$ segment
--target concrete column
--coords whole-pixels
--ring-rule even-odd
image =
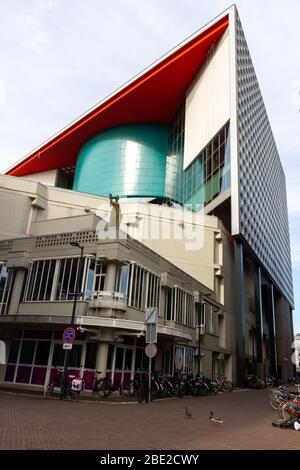
[[[8,313],[10,315],[17,315],[19,306],[22,289],[24,280],[25,271],[23,270],[19,270],[15,272],[15,276],[14,281],[12,286],[12,290],[10,299],[10,303]]]
[[[244,284],[244,265],[243,246],[240,240],[235,239],[234,244],[234,260],[235,274],[234,278],[235,282],[234,289],[234,305],[235,311],[236,333],[236,344],[237,366],[237,385],[242,387],[245,383],[245,307]]]
[[[278,367],[281,371],[281,377],[283,381],[287,381],[288,377],[292,376],[294,372],[292,361],[292,348],[291,346],[293,341],[291,320],[291,316],[290,307],[286,299],[282,296],[276,299],[275,307],[276,319],[276,343],[277,351]]]
[[[108,357],[109,343],[107,342],[100,342],[98,345],[96,359],[96,369],[97,371],[101,371],[100,377],[105,377],[107,368],[107,361]]]
[[[107,266],[106,271],[105,286],[105,290],[108,291],[114,291],[115,289],[115,283],[117,271],[117,265],[114,263],[109,262]]]
[[[269,297],[268,301],[269,315],[269,324],[270,346],[270,364],[271,374],[276,376],[278,372],[277,365],[277,360],[276,337],[276,327],[275,314],[274,291],[272,282],[269,286]]]
[[[256,364],[257,368],[256,373],[261,376],[260,372],[261,372],[263,360],[263,321],[262,298],[261,274],[261,268],[257,267],[255,283],[255,294],[256,312],[255,310],[256,316],[256,334],[257,356],[257,362]]]
[[[165,288],[161,288],[160,296],[159,309],[159,316],[161,319],[165,319],[165,306],[166,296],[166,292]]]

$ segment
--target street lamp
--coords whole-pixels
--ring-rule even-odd
[[[208,297],[212,295],[212,293],[208,292],[205,294],[200,293],[200,300],[199,305],[200,303],[200,308],[198,308],[198,374],[202,373],[201,372],[201,342],[204,337],[205,333],[205,331],[203,331],[201,327],[203,326],[205,329],[205,321],[204,310],[206,302],[205,301],[204,297]],[[204,322],[203,325],[201,322],[201,316]]]
[[[200,308],[198,308],[198,374],[202,373],[201,372],[201,341],[204,335],[201,326],[202,328],[201,318],[204,318],[204,307],[205,303],[203,299],[203,297],[201,294],[200,303]]]
[[[74,241],[69,243],[72,247],[76,247],[80,249],[80,255],[78,271],[76,280],[75,291],[73,294],[73,303],[71,319],[70,326],[73,327],[75,322],[76,309],[78,296],[80,298],[83,292],[79,292],[79,288],[80,274],[82,270],[83,258],[83,253],[84,247],[77,242]],[[66,380],[67,371],[69,362],[69,350],[67,349],[65,354],[64,367],[61,388],[60,399],[63,400],[64,396],[64,392]]]

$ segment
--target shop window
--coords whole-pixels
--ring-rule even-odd
[[[28,365],[33,363],[33,360],[36,342],[34,341],[27,341],[27,340],[22,342],[22,346],[21,351],[19,362],[21,364]]]
[[[8,359],[8,363],[12,363],[13,364],[17,363],[17,361],[19,350],[20,344],[20,340],[12,340],[11,342],[9,354]]]
[[[123,348],[118,348],[117,346],[116,352],[115,369],[118,370],[122,370],[123,368],[123,355],[124,351]]]
[[[80,368],[81,364],[82,345],[77,344],[73,344],[73,346],[71,350],[69,352],[69,362],[68,366],[71,368]]]
[[[62,344],[55,344],[54,347],[53,355],[52,360],[52,366],[57,367],[63,367],[64,365],[65,352],[66,352],[63,348]]]
[[[127,370],[131,370],[132,362],[132,356],[133,352],[132,349],[125,349],[125,360],[124,369]]]
[[[142,368],[143,352],[144,351],[140,348],[136,348],[136,352],[135,365],[135,370],[140,369]]]
[[[109,346],[108,353],[107,365],[107,369],[112,370],[113,366],[113,359],[114,349],[114,345],[110,344]]]
[[[37,344],[34,364],[37,365],[42,365],[46,366],[48,363],[49,354],[50,348],[50,341],[38,341]]]
[[[97,343],[87,343],[86,348],[86,352],[85,363],[84,367],[87,369],[95,369],[96,361],[96,357],[98,345]]]

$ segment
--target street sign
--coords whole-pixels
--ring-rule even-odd
[[[72,343],[63,343],[63,349],[66,350],[71,350],[72,348]]]
[[[155,344],[147,344],[145,348],[145,353],[147,357],[151,358],[155,357],[158,351],[157,345]]]
[[[148,307],[150,308],[146,308],[145,315],[146,313],[146,323],[149,324],[157,324],[158,318],[158,309],[155,307]]]
[[[72,344],[75,341],[76,333],[75,329],[71,327],[69,327],[65,329],[63,333],[63,342],[68,344]]]
[[[158,313],[158,309],[155,307],[148,307],[150,308],[146,308],[145,314],[146,318],[146,337],[145,339],[147,344],[157,343],[157,333]]]
[[[151,324],[146,324],[146,335],[145,340],[146,344],[150,344],[157,343],[157,325],[155,324],[149,323]]]

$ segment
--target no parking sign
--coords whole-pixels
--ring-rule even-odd
[[[63,342],[68,344],[72,344],[75,341],[76,333],[75,329],[73,327],[69,327],[65,329],[63,333]]]

